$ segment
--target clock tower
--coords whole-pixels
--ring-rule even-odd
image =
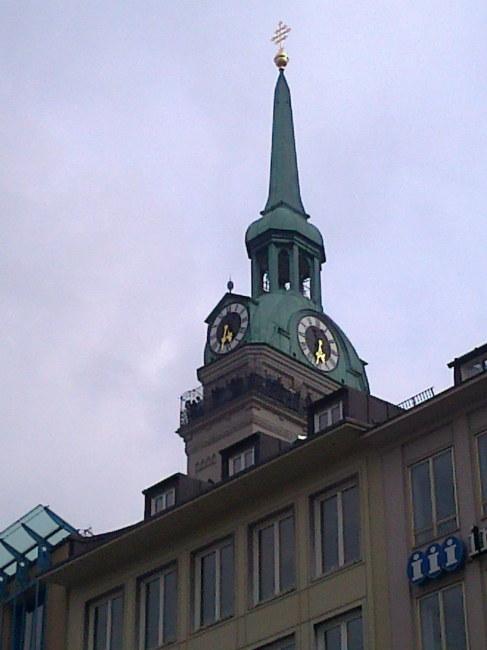
[[[311,402],[345,385],[369,393],[369,387],[363,362],[342,330],[323,310],[322,298],[321,269],[326,260],[323,239],[317,227],[310,223],[301,198],[299,182],[290,92],[284,73],[288,58],[281,45],[275,61],[279,71],[274,97],[269,196],[260,217],[249,226],[244,239],[251,264],[251,296],[234,295],[231,281],[226,293],[207,318],[208,327],[203,366],[197,371],[202,386],[183,395],[181,403],[181,426],[178,432],[185,440],[188,459],[188,474],[197,478],[217,481],[221,479],[221,451],[255,434],[266,434],[288,445],[306,432],[306,406]]]

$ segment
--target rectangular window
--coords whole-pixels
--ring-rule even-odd
[[[280,517],[262,524],[253,529],[253,556],[254,602],[257,603],[295,588],[295,527],[294,514],[286,513]]]
[[[421,627],[421,650],[467,650],[463,586],[458,584],[422,598],[419,602],[419,608]]]
[[[323,430],[332,425],[340,421],[343,417],[343,411],[342,402],[340,402],[330,406],[325,410],[315,415],[315,433]]]
[[[316,627],[317,645],[318,650],[363,650],[364,646],[363,637],[363,625],[362,616],[360,611],[355,610],[353,613],[337,619],[333,619],[322,624]]]
[[[359,489],[358,484],[351,484],[333,492],[322,495],[314,499],[314,525],[316,556],[316,575],[321,575],[329,571],[360,559],[360,522]]]
[[[211,624],[234,615],[234,547],[233,540],[226,540],[220,544],[204,551],[195,556],[196,595],[195,600],[195,627],[197,628]]]
[[[15,625],[13,629],[13,637],[11,647],[15,650],[41,650],[44,644],[44,594],[42,591],[38,598],[37,605],[34,598],[17,605],[15,613]]]
[[[122,650],[123,632],[123,595],[119,593],[92,605],[89,611],[89,646],[90,650]]]
[[[251,466],[255,464],[255,456],[254,447],[241,452],[229,458],[229,467],[228,465],[229,476],[236,474]]]
[[[453,467],[452,449],[449,449],[415,465],[411,469],[412,501],[413,506],[414,540],[415,545],[421,545],[439,536],[445,535],[458,527]]]
[[[159,574],[151,576],[141,584],[141,614],[140,637],[140,647],[144,650],[151,650],[165,644],[176,640],[177,630],[177,573],[174,567]]]
[[[481,491],[482,505],[482,511],[483,515],[487,515],[487,433],[477,436],[477,445],[479,464]]]
[[[172,506],[175,505],[175,488],[172,488],[159,495],[153,498],[152,503],[152,514],[155,514]]]

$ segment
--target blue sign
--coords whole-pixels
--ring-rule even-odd
[[[466,551],[464,542],[454,536],[449,536],[444,540],[442,544],[435,542],[429,545],[425,551],[414,551],[409,558],[407,568],[407,574],[411,583],[421,585],[427,578],[434,579],[438,577],[445,571],[451,572],[462,566],[465,560]]]

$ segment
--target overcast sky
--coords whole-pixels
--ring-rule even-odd
[[[286,46],[291,60],[286,74],[292,93],[302,198],[306,210],[324,235],[327,259],[322,276],[325,311],[343,328],[365,361],[373,394],[397,403],[433,385],[438,392],[453,383],[446,363],[487,340],[486,223],[487,201],[487,5],[484,0],[306,0],[297,1],[84,0],[4,0],[0,6],[0,351],[1,378],[0,531],[38,503],[49,505],[74,526],[101,532],[132,523],[143,516],[142,489],[175,472],[186,470],[183,443],[177,434],[180,394],[198,384],[195,371],[202,364],[206,330],[204,319],[220,299],[231,274],[237,293],[250,292],[250,270],[244,244],[244,231],[264,207],[268,188],[273,89],[277,75],[270,38],[280,19],[293,28]]]

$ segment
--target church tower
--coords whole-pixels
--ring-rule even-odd
[[[185,439],[189,475],[197,479],[219,481],[222,477],[221,453],[228,448],[237,448],[253,435],[263,434],[286,446],[306,433],[306,408],[309,403],[345,385],[369,393],[369,387],[363,362],[344,333],[322,309],[321,269],[326,260],[323,239],[318,228],[310,223],[301,199],[290,92],[284,73],[288,58],[282,47],[281,37],[275,61],[279,70],[274,97],[269,195],[261,217],[250,225],[245,236],[246,247],[251,263],[251,297],[232,293],[233,284],[229,281],[228,290],[206,319],[208,330],[203,366],[197,373],[202,386],[182,396],[180,435]]]

